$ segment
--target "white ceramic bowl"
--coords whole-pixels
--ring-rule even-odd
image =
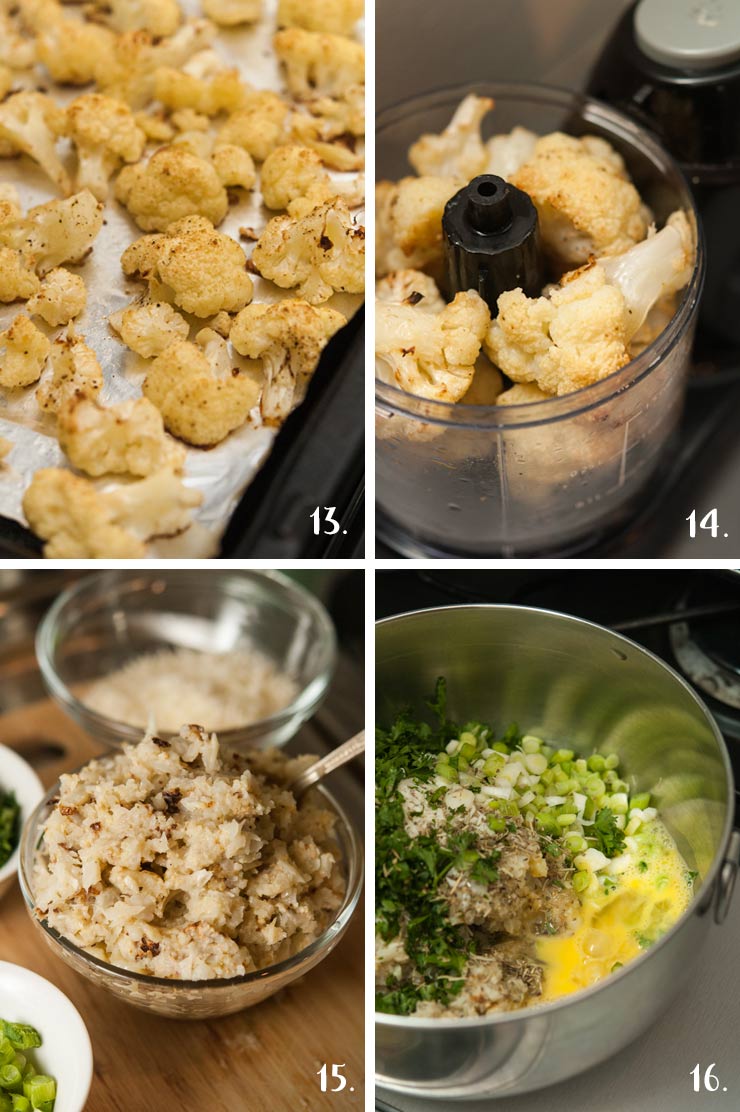
[[[20,818],[19,841],[23,825],[44,795],[44,789],[38,777],[29,764],[14,751],[0,744],[0,789],[14,792],[16,799],[20,806]],[[0,869],[0,900],[11,886],[18,869],[19,844],[6,863]]]
[[[38,975],[18,965],[0,961],[0,997],[3,1019],[30,1024],[38,1030],[43,1040],[42,1046],[33,1052],[35,1063],[39,1071],[54,1077],[57,1083],[57,1095],[54,1112],[83,1112],[91,1085],[93,1072],[93,1059],[91,1043],[85,1024],[76,1008],[56,986]]]

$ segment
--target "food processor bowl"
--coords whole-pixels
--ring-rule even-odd
[[[379,538],[408,557],[568,555],[587,549],[622,528],[638,508],[647,486],[670,461],[669,443],[681,416],[705,266],[702,236],[691,191],[674,160],[636,122],[579,93],[538,86],[485,84],[427,94],[381,113],[377,131],[377,177],[396,180],[408,174],[407,149],[422,133],[443,131],[462,98],[471,92],[493,98],[496,105],[483,124],[485,138],[522,126],[542,135],[556,130],[604,137],[622,156],[636,186],[660,228],[675,209],[685,210],[696,232],[696,265],[671,321],[660,335],[627,365],[600,382],[568,395],[528,405],[475,406],[426,401],[378,380],[376,387],[376,485]]]

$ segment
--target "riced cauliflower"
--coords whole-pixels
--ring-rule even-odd
[[[225,439],[230,432],[244,424],[250,411],[258,401],[260,388],[250,376],[234,367],[225,341],[214,333],[204,350],[185,340],[170,345],[150,366],[143,387],[144,395],[160,410],[167,430],[187,443],[200,447],[211,447]]]
[[[191,215],[206,217],[214,225],[220,224],[228,211],[228,199],[226,191],[212,163],[196,156],[182,146],[168,146],[156,151],[148,162],[124,167],[116,181],[115,194],[117,199],[126,206],[139,227],[146,231],[164,231],[174,222]]]
[[[52,374],[42,382],[36,392],[36,399],[41,409],[50,413],[57,413],[64,402],[77,395],[95,399],[103,387],[103,375],[96,354],[85,342],[83,337],[68,331],[67,336],[56,339],[51,349]]]
[[[192,511],[203,499],[199,493],[188,488],[170,471],[164,471],[108,492],[100,492],[91,481],[64,469],[48,468],[36,472],[23,498],[23,509],[32,530],[45,542],[44,554],[47,558],[66,559],[91,558],[139,559],[147,556],[146,541],[155,537],[175,535],[190,526]]]
[[[48,357],[50,349],[49,340],[32,322],[28,316],[20,314],[13,321],[9,328],[0,333],[0,387],[11,389],[26,387],[38,380]]]
[[[19,251],[9,247],[0,247],[0,302],[6,303],[28,298],[38,291],[40,284],[39,280],[34,271],[26,265]]]
[[[273,149],[284,142],[286,121],[290,113],[290,106],[281,96],[269,90],[248,92],[244,106],[229,116],[218,132],[218,143],[240,146],[245,150],[258,162],[262,162]]]
[[[364,5],[363,0],[278,0],[277,22],[279,27],[299,27],[309,31],[330,33],[342,35],[351,35],[358,21],[362,17]]]
[[[531,158],[511,176],[512,183],[529,195],[537,208],[543,244],[561,269],[582,265],[592,256],[620,254],[645,237],[649,219],[636,188],[628,178],[622,159],[606,141],[593,136],[580,139],[557,132],[538,139]]]
[[[203,13],[216,24],[226,27],[232,27],[240,24],[257,22],[262,14],[263,0],[202,0]]]
[[[31,90],[24,90],[13,94],[0,104],[0,140],[10,145],[11,149],[27,155],[35,161],[64,195],[71,193],[70,179],[56,149],[57,139],[66,132],[67,122],[64,110],[50,97],[43,93]]]
[[[76,395],[63,402],[58,414],[58,433],[60,445],[75,468],[94,477],[110,474],[129,474],[137,476],[148,476],[164,469],[180,471],[184,465],[185,449],[166,434],[161,415],[154,405],[145,398],[132,399],[110,407],[103,407],[96,401],[83,395]]]
[[[103,224],[103,207],[87,189],[64,200],[56,200],[30,208],[26,216],[0,227],[0,242],[19,250],[26,264],[42,276],[64,263],[79,263],[90,250]]]
[[[409,161],[419,175],[456,178],[466,182],[483,172],[487,155],[480,131],[481,121],[494,105],[492,99],[469,94],[458,106],[450,123],[442,133],[424,135],[409,148]]]
[[[457,294],[451,303],[438,312],[431,312],[417,304],[399,304],[383,300],[378,301],[376,307],[376,350],[379,377],[411,394],[437,401],[455,402],[461,399],[472,383],[476,361],[490,318],[486,304],[473,290]]]
[[[156,302],[148,304],[134,305],[109,315],[109,325],[118,333],[125,344],[136,353],[145,358],[151,358],[160,354],[170,344],[179,339],[186,339],[189,333],[189,326],[185,318],[166,302]]]
[[[308,212],[312,208],[341,196],[350,206],[361,205],[364,193],[364,182],[362,178],[349,183],[333,181],[323,166],[319,155],[310,148],[294,145],[283,145],[270,152],[263,165],[260,180],[263,202],[269,208],[275,210],[286,209],[298,199],[305,203],[304,207]]]
[[[252,300],[253,286],[246,269],[246,258],[240,245],[229,237],[215,230],[209,221],[198,215],[173,223],[164,235],[145,236],[128,247],[120,260],[125,274],[140,276],[148,281],[155,291],[163,292],[181,308],[198,316],[207,317],[221,311],[236,312]]]
[[[407,177],[396,183],[381,181],[376,185],[376,274],[380,276],[399,269],[441,266],[443,253],[442,219],[446,202],[460,189],[461,183],[453,177]]]
[[[364,227],[354,224],[349,210],[343,201],[336,200],[318,207],[299,219],[288,215],[274,217],[268,224],[256,245],[252,257],[252,262],[262,276],[273,281],[282,288],[298,288],[298,295],[313,304],[319,304],[329,299],[335,291],[361,292],[364,286]]]
[[[67,324],[84,311],[86,303],[86,288],[82,278],[59,266],[48,272],[43,282],[27,303],[27,311],[33,316],[40,316],[51,328]]]
[[[284,68],[287,87],[297,99],[310,99],[317,95],[340,96],[352,86],[364,83],[365,51],[361,44],[342,36],[305,30],[301,28],[293,27],[277,32],[274,39],[275,51]]]
[[[310,795],[296,800],[288,786],[314,758],[290,758],[275,749],[238,755],[219,745],[218,738],[199,725],[188,725],[167,739],[148,735],[140,742],[61,778],[59,799],[46,821],[34,868],[35,912],[71,942],[119,968],[175,981],[238,977],[269,967],[300,953],[327,930],[341,909],[346,885],[334,830],[336,815],[321,799]]]
[[[106,201],[109,179],[122,163],[135,163],[142,157],[147,137],[137,123],[129,107],[120,101],[100,94],[90,93],[76,98],[67,109],[67,133],[74,144],[78,156],[77,190],[88,189],[100,201]]]
[[[304,398],[321,353],[329,340],[346,322],[342,314],[328,307],[315,307],[303,300],[283,300],[271,305],[253,304],[242,310],[233,322],[230,334],[231,343],[239,353],[252,359],[261,359],[265,380],[260,400],[260,411],[265,425],[280,425]]]

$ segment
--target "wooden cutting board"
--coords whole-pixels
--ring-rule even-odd
[[[364,1105],[363,916],[359,908],[344,938],[330,956],[303,979],[254,1008],[226,1018],[189,1022],[158,1017],[125,1004],[78,975],[53,954],[30,922],[17,884],[0,903],[0,959],[20,964],[53,982],[72,1000],[86,1022],[93,1045],[94,1077],[86,1112],[163,1112],[170,1109],[186,1112],[290,1112],[359,1109]],[[62,773],[100,753],[95,744],[50,701],[45,700],[13,709],[0,717],[0,741],[31,759],[47,787]],[[343,1063],[348,1085],[339,1093],[321,1093],[318,1072],[324,1063]],[[310,726],[296,749],[312,752]]]

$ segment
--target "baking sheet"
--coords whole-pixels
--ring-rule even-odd
[[[81,265],[68,268],[83,277],[87,288],[87,308],[74,325],[97,355],[106,379],[100,401],[109,405],[139,396],[148,363],[124,346],[107,324],[108,315],[144,297],[147,284],[125,278],[120,265],[121,254],[132,241],[145,234],[111,196],[106,204],[105,221],[89,258]],[[178,537],[154,540],[147,546],[151,557],[213,557],[236,504],[263,465],[280,430],[261,426],[258,408],[254,408],[246,424],[213,449],[187,448],[183,482],[203,493],[203,502],[193,515],[193,525]],[[0,434],[14,444],[0,471],[0,514],[27,526],[22,509],[23,494],[34,472],[42,468],[70,466],[55,437],[55,419],[41,412],[34,398],[38,383],[22,391],[0,391]],[[272,46],[277,0],[264,0],[264,16],[253,29],[220,30],[212,47],[230,65],[238,65],[249,85],[286,93]],[[24,209],[60,197],[53,185],[29,158],[0,159],[0,181],[13,183],[19,190]],[[259,186],[249,194],[238,191],[239,203],[232,205],[219,230],[237,239],[249,256],[254,245],[239,239],[239,227],[248,227],[259,233],[273,214],[262,206]],[[254,301],[267,303],[297,296],[295,290],[283,290],[254,274]],[[361,295],[337,294],[326,303],[350,319],[362,302]],[[25,302],[0,305],[0,329],[5,329],[18,314],[25,312]],[[53,85],[49,90],[58,102],[65,103],[93,87],[66,89]],[[198,0],[180,0],[187,17],[202,15]],[[127,481],[118,477],[96,481],[100,489],[114,489]],[[38,317],[33,322],[52,339],[66,332],[64,328],[49,329]],[[259,364],[234,354],[234,364],[259,372]],[[208,322],[184,314],[192,323],[190,339]],[[332,173],[332,178],[350,180],[356,175]],[[362,212],[355,212],[356,222],[365,222]],[[66,5],[65,14],[72,16],[75,10]],[[149,144],[148,154],[161,144]],[[41,381],[51,373],[48,364]]]

